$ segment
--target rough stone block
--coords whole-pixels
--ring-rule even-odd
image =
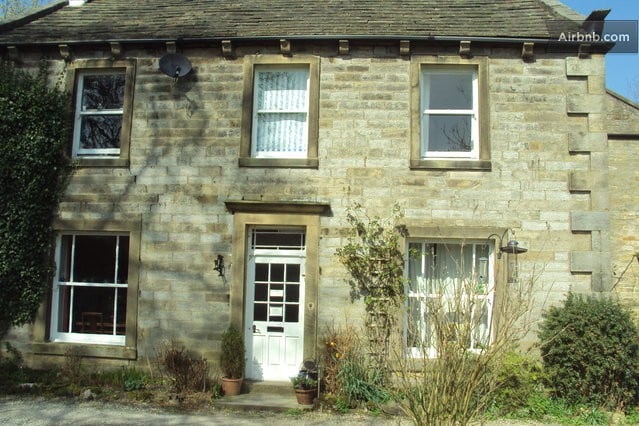
[[[577,133],[570,133],[568,136],[569,151],[573,153],[586,152],[601,152],[606,149],[607,141],[607,134],[602,132],[598,133],[589,133],[579,132]]]
[[[566,112],[575,114],[580,113],[584,114],[593,113],[601,113],[605,112],[605,102],[603,96],[599,95],[585,94],[581,95],[577,94],[575,95],[568,95],[566,98]]]
[[[572,231],[594,231],[609,230],[610,226],[609,212],[581,211],[571,212],[571,227]]]

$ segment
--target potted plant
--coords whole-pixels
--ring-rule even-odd
[[[305,374],[299,374],[298,376],[291,378],[296,397],[298,404],[305,405],[312,405],[314,400],[317,396],[318,381],[312,378]]]
[[[223,333],[221,342],[220,365],[223,374],[222,381],[222,388],[225,395],[236,395],[240,394],[245,366],[245,349],[242,335],[238,329],[234,326],[230,325],[227,330]]]

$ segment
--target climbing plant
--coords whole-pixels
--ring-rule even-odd
[[[406,226],[399,223],[403,217],[397,204],[393,209],[392,215],[388,218],[372,217],[368,216],[361,205],[356,205],[347,212],[347,219],[352,228],[352,232],[347,244],[337,250],[336,254],[351,276],[348,281],[351,288],[351,296],[353,300],[363,298],[366,312],[366,330],[369,343],[369,351],[374,367],[382,368],[378,371],[385,371],[389,353],[389,339],[397,318],[398,309],[402,304],[404,292],[404,259],[400,247],[400,239],[408,235]]]
[[[0,62],[0,167],[0,339],[11,326],[19,326],[33,321],[52,273],[50,256],[53,237],[52,228],[52,219],[71,168],[64,150],[69,139],[70,125],[67,112],[69,104],[67,95],[57,87],[50,87],[47,83],[47,70],[43,64],[35,74],[20,70],[9,62]]]

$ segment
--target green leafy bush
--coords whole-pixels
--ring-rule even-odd
[[[68,96],[59,90],[48,86],[46,69],[42,68],[34,75],[18,70],[10,63],[0,62],[0,150],[0,338],[12,326],[20,326],[33,320],[51,276],[52,268],[50,257],[53,232],[51,222],[70,170],[69,161],[65,153],[69,141]]]
[[[340,365],[337,375],[339,386],[339,395],[349,402],[350,405],[354,407],[360,402],[366,403],[381,404],[388,401],[390,397],[389,393],[382,387],[384,382],[384,376],[378,369],[374,368],[366,362],[363,356],[356,354],[352,354],[349,358],[344,360]]]
[[[636,397],[639,380],[639,348],[638,343],[639,333],[628,311],[617,302],[607,297],[586,297],[570,294],[562,306],[552,308],[546,313],[539,334],[543,362],[549,373],[549,381],[555,397],[560,398],[571,404],[583,403],[613,409],[628,407]]]
[[[220,367],[225,378],[238,379],[243,377],[245,366],[245,350],[243,336],[237,328],[231,325],[223,334],[221,340]]]
[[[545,378],[542,361],[516,352],[513,352],[506,355],[498,367],[496,384],[496,389],[494,393],[493,408],[500,415],[504,415],[518,411],[524,408],[532,401],[539,397],[544,397],[546,393],[544,386]]]

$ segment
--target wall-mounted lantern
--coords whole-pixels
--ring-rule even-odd
[[[218,253],[217,257],[214,262],[214,270],[218,272],[220,277],[224,277],[225,276],[225,272],[224,257]]]
[[[515,283],[518,279],[518,255],[528,252],[526,248],[520,247],[518,242],[515,238],[514,231],[512,231],[512,239],[509,239],[505,245],[503,243],[510,229],[508,229],[500,236],[496,234],[491,234],[488,238],[496,237],[499,241],[499,251],[497,255],[498,260],[502,258],[502,254],[506,252],[507,283]]]

